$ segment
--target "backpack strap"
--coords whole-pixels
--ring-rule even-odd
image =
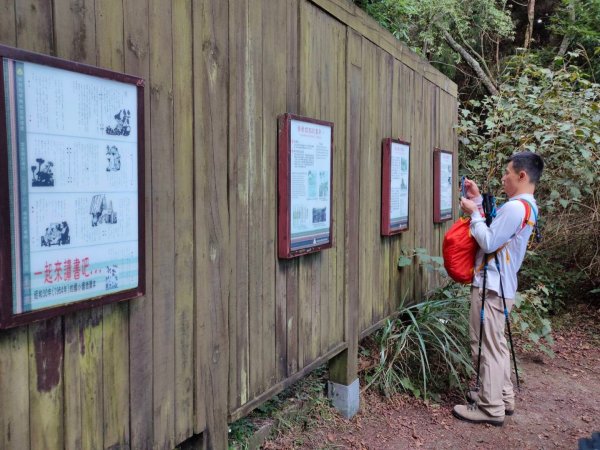
[[[525,214],[520,229],[510,237],[511,238],[495,251],[493,253],[489,254],[487,260],[483,262],[475,271],[475,273],[479,273],[484,267],[488,263],[493,259],[506,247],[512,239],[516,236],[528,225],[535,229],[537,222],[537,215],[535,210],[532,204],[528,200],[520,199],[520,198],[515,201],[520,201],[525,208]],[[530,221],[532,211],[534,216],[534,222]],[[507,256],[507,262],[509,259],[508,254]]]

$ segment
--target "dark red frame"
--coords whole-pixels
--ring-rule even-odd
[[[145,186],[144,159],[144,80],[138,77],[49,56],[0,45],[0,62],[5,58],[26,62],[30,62],[135,85],[137,89],[138,139],[138,190],[139,282],[137,288],[62,305],[13,315],[12,252],[10,218],[10,199],[8,185],[8,166],[6,115],[4,84],[4,72],[0,69],[0,297],[0,329],[6,329],[66,314],[71,312],[141,297],[145,292],[145,217],[144,190]]]
[[[324,249],[333,247],[333,230],[334,226],[333,203],[333,171],[334,149],[334,123],[305,117],[289,113],[278,116],[278,224],[277,228],[278,258],[289,259],[303,255],[318,252]],[[331,131],[330,187],[330,226],[328,243],[305,248],[298,250],[291,250],[290,246],[291,242],[290,197],[291,190],[290,181],[291,135],[291,120],[300,121],[330,127]]]
[[[390,187],[391,179],[391,151],[392,143],[407,145],[409,148],[409,183],[408,200],[410,205],[411,190],[410,187],[410,167],[411,151],[409,142],[398,139],[387,138],[382,141],[382,180],[381,193],[382,197],[381,204],[381,234],[384,236],[391,236],[405,232],[409,229],[410,217],[410,209],[406,226],[399,229],[391,229],[390,224],[390,219],[389,215],[391,199]]]
[[[442,215],[441,210],[441,198],[440,200],[441,192],[440,193],[441,186],[441,168],[440,163],[441,159],[441,155],[443,152],[452,156],[453,171],[452,172],[454,177],[454,153],[450,151],[434,148],[433,155],[434,190],[434,223],[441,223],[452,220],[454,212],[454,203],[452,207],[450,214],[446,214]]]

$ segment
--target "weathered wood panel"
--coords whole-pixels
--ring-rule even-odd
[[[153,400],[152,390],[153,382],[153,250],[153,240],[147,237],[153,236],[153,202],[145,201],[146,269],[146,295],[129,303],[129,313],[130,333],[129,337],[130,421],[131,448],[151,448],[154,441],[153,431],[154,427]],[[144,91],[145,119],[144,141],[146,154],[145,161],[145,199],[152,199],[154,182],[152,171],[153,161],[151,157],[153,144],[151,137],[150,120],[151,116],[150,87],[150,49],[148,21],[149,13],[149,0],[123,0],[125,32],[125,71],[146,79],[146,86]]]
[[[233,325],[228,321],[230,294],[234,296],[231,246],[229,225],[231,218],[228,211],[228,110],[227,102],[229,79],[229,3],[221,0],[202,0],[193,4],[194,30],[193,64],[194,72],[194,165],[196,174],[194,192],[195,222],[196,286],[196,359],[195,363],[196,391],[196,433],[202,432],[206,424],[205,442],[208,448],[226,448],[228,431],[227,427],[229,364],[229,328]]]
[[[175,443],[182,442],[193,434],[194,401],[193,394],[194,373],[193,369],[194,355],[194,214],[193,205],[194,193],[193,102],[193,95],[189,94],[193,87],[193,70],[181,70],[181,68],[192,68],[193,49],[192,20],[192,0],[173,2],[172,28],[178,32],[173,32],[173,88],[174,114],[173,118],[174,136],[175,247]]]

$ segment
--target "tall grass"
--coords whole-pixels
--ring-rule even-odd
[[[437,291],[430,299],[414,305],[400,307],[398,318],[387,322],[383,328],[363,344],[363,355],[370,354],[376,361],[365,374],[366,388],[378,387],[386,396],[401,391],[408,391],[418,397],[437,398],[438,393],[453,388],[461,387],[473,372],[469,344],[469,304],[468,289],[460,286],[453,286]]]

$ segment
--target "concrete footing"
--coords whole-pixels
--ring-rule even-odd
[[[344,385],[332,382],[328,382],[328,396],[331,400],[334,407],[346,418],[351,418],[359,411],[359,404],[360,388],[359,379],[357,378],[354,382],[349,385]]]

